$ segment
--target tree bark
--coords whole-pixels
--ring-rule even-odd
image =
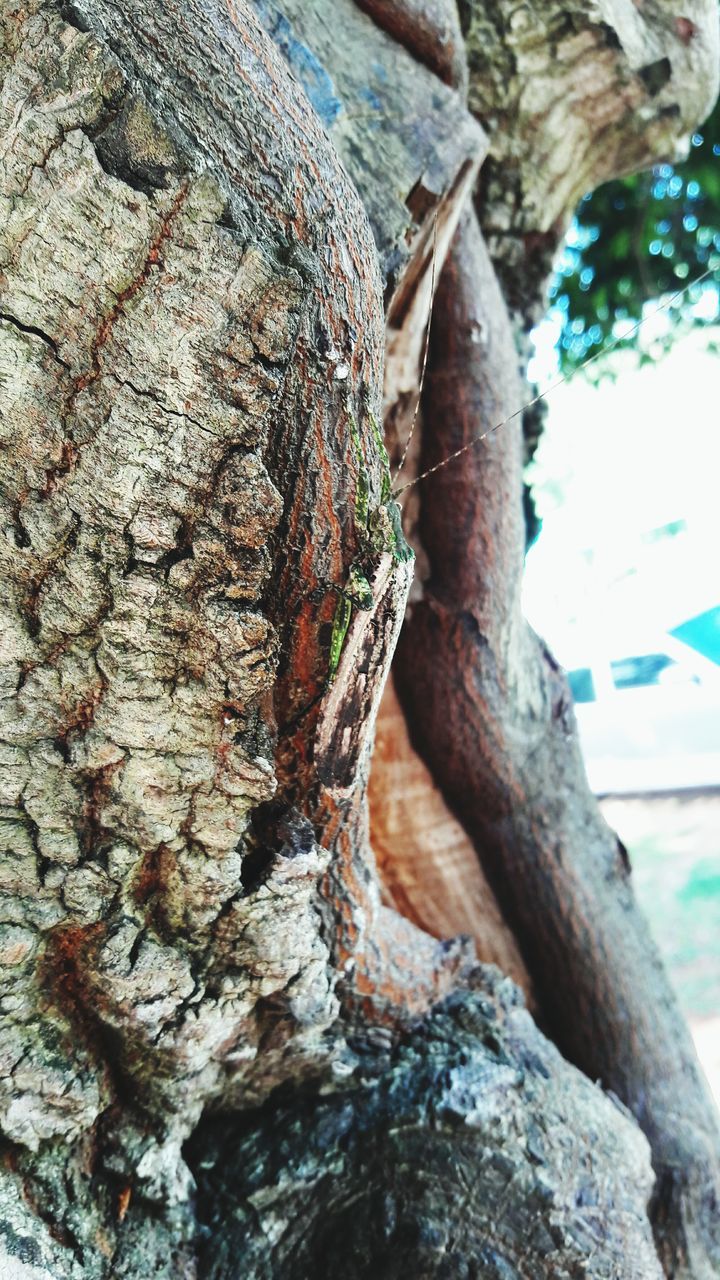
[[[413,493],[420,569],[395,675],[423,766],[403,730],[394,742],[459,852],[451,877],[436,850],[406,895],[408,849],[423,858],[432,824],[401,808],[401,840],[386,823],[380,882],[369,836],[388,809],[379,754],[370,815],[367,795],[375,722],[411,588],[412,558],[392,496],[384,439],[405,438],[420,390],[424,335],[438,279],[422,439],[430,460],[476,427],[478,415],[523,402],[512,327],[469,209],[474,193],[514,316],[538,310],[542,269],[582,182],[648,160],[692,128],[716,91],[717,15],[709,0],[693,0],[681,29],[658,2],[629,17],[619,0],[559,19],[555,6],[523,27],[500,5],[401,0],[396,3],[140,0],[0,0],[0,191],[1,659],[2,954],[0,1271],[14,1280],[328,1275],[579,1276],[710,1276],[717,1265],[717,1129],[692,1054],[607,833],[583,784],[562,680],[519,621],[521,447],[514,431]],[[578,113],[569,90],[591,69],[613,111]],[[536,1028],[513,984],[477,960],[497,960],[524,985],[546,1034]],[[461,910],[444,887],[454,877],[474,891]],[[567,108],[585,122],[563,152]],[[669,77],[643,75],[651,51]],[[551,201],[563,163],[575,174]],[[422,909],[423,892],[441,896],[434,912]]]
[[[521,502],[522,428],[517,419],[463,458],[463,466],[438,471],[428,502],[421,505],[420,535],[431,566],[423,600],[413,606],[397,654],[397,677],[416,742],[435,778],[468,832],[531,974],[540,1017],[560,1049],[588,1075],[614,1091],[633,1112],[650,1140],[657,1181],[653,1214],[661,1257],[710,1256],[717,1267],[715,1194],[720,1183],[715,1117],[690,1040],[631,892],[628,855],[591,800],[577,740],[569,688],[555,661],[522,619],[518,589],[524,545],[524,525]],[[429,467],[475,435],[478,423],[501,420],[520,402],[512,332],[475,218],[469,213],[457,235],[434,301],[435,332],[423,400]]]

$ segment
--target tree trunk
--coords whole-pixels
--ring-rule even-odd
[[[446,0],[227,0],[124,0],[1,0],[0,385],[2,540],[2,924],[0,1275],[26,1280],[164,1277],[709,1277],[720,1273],[718,1128],[690,1042],[632,896],[624,850],[602,822],[584,781],[565,680],[520,618],[522,439],[517,421],[394,501],[385,441],[396,461],[422,409],[399,486],[523,404],[523,335],[541,306],[548,263],[577,198],[591,183],[672,152],[713,103],[718,56],[715,0],[690,0],[677,20],[664,2],[527,5]],[[424,388],[424,337],[432,310],[432,335]]]

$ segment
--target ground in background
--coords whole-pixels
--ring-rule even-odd
[[[701,1061],[720,1106],[720,792],[620,798],[610,797],[600,802],[605,818],[622,839],[630,855],[636,894],[651,926],[693,1035]]]

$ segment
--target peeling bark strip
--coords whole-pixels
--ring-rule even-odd
[[[636,1124],[536,1031],[510,982],[478,968],[468,939],[446,939],[453,903],[423,914],[406,893],[401,917],[375,875],[366,794],[375,722],[413,571],[390,491],[380,401],[397,427],[415,402],[436,245],[438,274],[490,144],[498,205],[521,201],[509,230],[536,225],[536,191],[557,169],[527,141],[564,133],[547,50],[564,66],[563,91],[598,49],[598,23],[618,32],[598,61],[625,105],[613,118],[613,147],[642,126],[644,157],[694,123],[715,74],[716,24],[707,0],[694,0],[680,25],[648,2],[635,19],[611,0],[559,27],[555,7],[519,38],[502,5],[463,4],[473,105],[490,137],[465,107],[466,64],[452,0],[284,0],[124,0],[0,0],[0,807],[0,960],[5,968],[0,1029],[0,1271],[14,1280],[127,1280],[358,1275],[653,1277],[660,1274],[645,1209],[653,1182],[646,1142]],[[565,711],[561,693],[547,704],[541,658],[518,627],[517,459],[511,438],[494,479],[473,471],[486,505],[463,486],[450,538],[443,486],[422,517],[436,578],[412,620],[403,689],[418,732],[447,689],[443,734],[467,704],[475,718],[451,745],[474,750],[466,794],[500,796],[485,854],[503,915],[501,956],[534,986],[560,1044],[629,1099],[654,1144],[656,1241],[667,1273],[704,1278],[712,1251],[712,1126],[680,1031],[672,1053],[662,1039],[675,1017],[597,979],[586,960],[610,945],[582,884],[573,902],[545,893],[552,919],[534,945],[520,889],[495,874],[490,836],[515,841],[531,886],[522,777],[502,786],[482,755],[518,708]],[[576,889],[575,845],[598,829],[593,808],[579,790],[569,832],[545,769],[544,806],[533,796],[532,837],[548,848],[556,824],[566,881]],[[464,372],[502,399],[507,371],[473,353]],[[468,422],[463,380],[455,416],[429,417],[431,450]],[[438,780],[476,835],[450,784],[456,756],[432,763],[436,803]],[[615,872],[602,846],[598,896],[611,895]],[[504,312],[487,271],[488,334]],[[392,840],[382,851],[388,884],[402,884]],[[434,325],[437,353],[448,340],[449,304]],[[492,27],[486,88],[478,32]],[[427,885],[423,831],[417,831],[418,886]],[[426,618],[436,654],[411,643]],[[526,62],[506,80],[496,72],[521,52]],[[641,934],[622,942],[648,965]],[[683,1122],[670,1107],[682,1073]],[[561,760],[563,723],[549,737]],[[556,981],[569,954],[572,983]],[[623,886],[624,923],[635,917]]]

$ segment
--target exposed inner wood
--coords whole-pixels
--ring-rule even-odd
[[[449,939],[461,933],[473,938],[480,961],[497,964],[503,972],[511,976],[531,999],[531,981],[511,931],[504,921],[493,892],[481,868],[474,845],[448,807],[432,775],[412,745],[392,677],[387,684],[379,710],[369,788],[370,834],[385,898],[399,912],[439,939]]]

